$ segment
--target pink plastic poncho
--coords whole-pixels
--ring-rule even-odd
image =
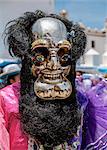
[[[11,85],[6,87],[1,90],[0,91],[0,150],[27,150],[28,148],[28,138],[24,133],[22,130],[19,117],[19,103],[20,87],[20,83],[15,83]]]

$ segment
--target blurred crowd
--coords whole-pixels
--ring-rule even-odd
[[[76,73],[76,86],[77,88],[81,88],[85,91],[86,91],[95,86],[101,81],[103,80],[107,80],[107,74],[106,73],[104,74],[93,74],[80,71],[82,70],[77,70]]]

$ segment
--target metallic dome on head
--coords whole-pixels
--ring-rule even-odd
[[[50,17],[46,17],[44,18],[38,19],[35,23],[32,28],[32,32],[38,36],[40,37],[38,38],[48,38],[55,42],[56,43],[60,42],[59,41],[67,39],[67,31],[65,26],[60,20]]]

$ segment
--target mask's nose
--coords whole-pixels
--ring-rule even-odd
[[[59,62],[57,53],[58,49],[50,49],[50,55],[49,62],[47,64],[47,68],[51,69],[52,70],[56,70],[60,69],[61,66]]]

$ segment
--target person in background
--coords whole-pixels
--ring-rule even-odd
[[[77,80],[82,81],[82,79],[83,71],[77,70],[76,73],[76,79],[79,79]]]
[[[83,136],[83,142],[82,149],[89,150],[107,150],[107,82],[106,80],[102,80],[97,84],[87,91],[86,95],[88,99],[88,103],[87,108],[84,115],[85,116],[84,123],[85,134]]]
[[[92,86],[92,81],[89,79],[84,79],[83,82],[83,86],[86,91],[90,89]]]
[[[83,84],[83,77],[82,76],[83,72],[78,70],[76,71],[76,75],[75,82],[76,88],[79,88],[80,86],[80,89]]]
[[[3,79],[0,78],[0,89],[4,87],[4,84]],[[2,72],[2,68],[0,66],[0,75]]]
[[[103,75],[103,77],[106,81],[107,80],[107,73]]]
[[[21,69],[18,64],[10,64],[6,66],[3,68],[1,75],[0,73],[0,79],[6,82],[6,85],[9,85],[14,83],[20,81],[20,71]]]
[[[76,71],[76,76],[82,76],[84,72],[79,70]]]
[[[98,75],[94,74],[96,75],[92,75],[90,78],[90,79],[92,83],[92,87],[98,84],[102,79],[102,77]]]
[[[92,86],[92,81],[90,79],[92,76],[92,74],[86,73],[85,72],[82,76],[83,80],[82,83],[85,91],[89,90]]]
[[[0,88],[1,90],[4,86],[5,88],[5,83],[3,79],[0,79]]]

